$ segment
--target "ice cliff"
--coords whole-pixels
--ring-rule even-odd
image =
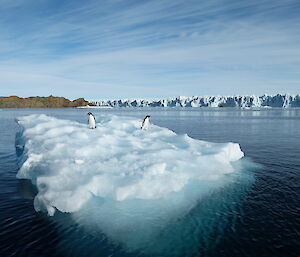
[[[188,97],[180,96],[175,98],[155,99],[128,99],[106,100],[90,100],[89,102],[97,106],[124,107],[230,107],[245,108],[258,107],[256,108],[265,107],[279,107],[283,108],[294,107],[300,107],[300,95],[278,94],[276,95],[248,96],[196,96]]]

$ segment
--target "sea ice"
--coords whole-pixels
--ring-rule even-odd
[[[205,184],[208,181],[215,181],[227,174],[235,171],[232,163],[243,157],[243,153],[237,143],[211,143],[193,139],[186,135],[179,135],[166,128],[153,125],[146,131],[140,129],[140,121],[132,118],[111,116],[102,117],[95,130],[88,130],[87,125],[72,121],[59,119],[43,115],[30,115],[17,119],[23,131],[18,141],[22,141],[25,145],[21,158],[21,167],[16,177],[20,179],[29,179],[37,186],[38,192],[34,201],[35,211],[47,211],[49,215],[53,215],[56,209],[62,212],[75,212],[80,210],[93,196],[102,198],[108,201],[123,201],[131,199],[164,199],[181,190],[188,184],[196,180]]]
[[[96,129],[88,129],[88,125],[72,121],[59,119],[43,115],[32,115],[18,118],[20,130],[16,137],[16,148],[20,163],[20,168],[17,174],[18,179],[29,179],[38,188],[34,201],[35,211],[45,211],[52,217],[56,211],[70,213],[74,221],[91,231],[101,231],[112,241],[123,246],[129,251],[142,251],[155,255],[160,255],[164,252],[169,252],[173,256],[182,256],[183,245],[188,245],[188,252],[197,251],[197,245],[183,235],[195,234],[197,239],[205,242],[216,227],[220,232],[226,224],[226,209],[233,209],[248,182],[247,173],[241,171],[247,168],[247,160],[237,161],[244,156],[238,143],[212,143],[193,139],[186,135],[178,135],[170,130],[152,124],[148,130],[141,130],[141,121],[133,118],[106,115],[97,117],[98,123]],[[185,218],[197,206],[199,215]],[[183,244],[182,240],[189,241]]]

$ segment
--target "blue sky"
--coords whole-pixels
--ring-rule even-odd
[[[209,0],[205,1],[185,0],[158,0],[154,1],[140,0],[84,0],[0,0],[0,95],[39,96],[56,95],[72,98],[85,97],[90,99],[105,98],[162,97],[185,95],[226,95],[249,94],[300,93],[300,0],[247,0],[231,1]]]

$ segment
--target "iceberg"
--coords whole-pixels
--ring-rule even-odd
[[[73,219],[93,228],[97,227],[107,235],[117,241],[129,245],[134,249],[152,238],[173,220],[183,217],[208,195],[223,189],[227,184],[234,184],[235,178],[232,174],[238,174],[242,169],[243,164],[239,161],[244,155],[238,143],[212,143],[194,139],[185,134],[180,136],[168,129],[151,124],[148,130],[140,130],[141,121],[132,118],[109,115],[97,117],[97,128],[93,130],[88,129],[87,125],[73,121],[59,119],[43,115],[31,115],[18,118],[18,122],[21,128],[16,140],[19,151],[20,168],[17,174],[17,179],[29,179],[37,188],[37,193],[34,199],[34,207],[36,211],[43,211],[52,216],[58,211],[72,214]]]
[[[231,163],[238,160],[244,155],[237,143],[211,143],[193,139],[186,135],[178,135],[168,129],[152,125],[150,130],[146,131],[140,129],[140,121],[131,119],[112,116],[107,119],[103,118],[97,129],[92,131],[84,124],[66,120],[61,120],[43,115],[33,115],[19,118],[18,122],[24,129],[22,136],[25,143],[23,162],[16,178],[29,179],[37,186],[39,192],[35,198],[35,210],[47,210],[49,215],[53,215],[56,209],[65,212],[74,212],[79,210],[92,196],[96,196],[121,201],[128,199],[155,199],[165,197],[171,193],[180,191],[190,180],[216,180],[225,174],[235,171]]]

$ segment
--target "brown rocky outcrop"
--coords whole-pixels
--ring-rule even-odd
[[[90,103],[83,98],[79,98],[75,100],[72,101],[63,97],[56,97],[52,96],[46,97],[35,97],[21,98],[17,96],[11,96],[7,97],[0,97],[0,108],[59,108],[72,107],[85,106],[89,104]]]

